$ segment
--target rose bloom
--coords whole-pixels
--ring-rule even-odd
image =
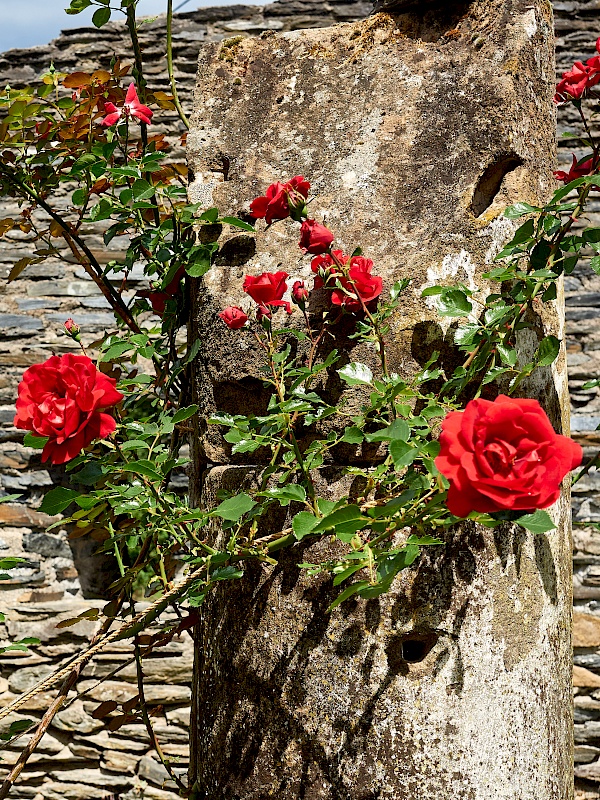
[[[311,253],[317,255],[326,253],[330,247],[334,240],[334,235],[326,226],[322,225],[311,219],[305,219],[301,226],[299,246],[304,253]]]
[[[19,385],[14,424],[17,428],[27,430],[41,437],[49,437],[42,451],[42,460],[57,464],[62,464],[74,458],[93,440],[107,437],[115,431],[116,423],[110,415],[102,412],[120,402],[124,397],[116,388],[116,381],[100,372],[89,358],[83,355],[66,354],[62,356],[53,356],[43,363],[33,366],[26,370]]]
[[[111,102],[105,102],[104,107],[108,114],[102,121],[102,125],[109,127],[117,123],[122,116],[133,117],[146,124],[150,124],[153,114],[152,110],[140,103],[137,93],[135,83],[131,83],[127,91],[123,107],[121,110]]]
[[[290,207],[295,210],[299,210],[304,207],[310,188],[309,182],[305,181],[303,176],[296,176],[286,183],[277,182],[270,185],[267,189],[265,195],[255,198],[250,205],[250,210],[255,219],[264,218],[268,225],[277,220],[283,220],[290,216]]]
[[[322,289],[327,284],[334,284],[336,279],[341,275],[340,270],[333,257],[341,264],[344,265],[348,262],[349,256],[345,255],[342,250],[333,250],[331,255],[327,254],[320,255],[313,259],[311,263],[311,269],[316,275],[314,282],[314,289]]]
[[[288,273],[281,271],[274,273],[263,273],[256,277],[247,275],[244,280],[243,289],[258,305],[273,306],[281,306],[285,307],[287,312],[291,314],[291,303],[281,300],[288,287],[285,281],[288,277]]]
[[[230,306],[225,309],[221,312],[218,315],[229,328],[233,330],[242,329],[248,320],[248,317],[242,309],[238,307]]]
[[[580,164],[574,154],[572,160],[572,164],[568,172],[562,171],[554,171],[553,174],[556,179],[566,184],[567,184],[574,180],[594,173],[593,158],[590,158]]]
[[[436,467],[450,482],[447,505],[451,513],[459,517],[466,517],[472,511],[488,513],[506,510],[531,510],[549,507],[559,498],[560,484],[567,473],[580,465],[583,455],[581,447],[569,438],[555,433],[546,414],[537,400],[512,398],[501,395],[492,402],[483,399],[471,400],[463,411],[449,413],[442,423],[441,450],[435,461]]]
[[[347,275],[338,279],[342,286],[357,297],[351,297],[341,289],[335,288],[330,296],[332,304],[342,306],[349,311],[362,311],[363,305],[368,305],[381,295],[383,288],[383,283],[381,277],[371,275],[374,262],[361,256],[356,256],[351,259]]]
[[[138,296],[148,298],[153,310],[158,316],[162,316],[165,312],[168,301],[180,294],[181,286],[181,281],[185,274],[185,267],[183,264],[178,270],[170,282],[163,289],[160,283],[152,284],[152,290],[144,290],[137,292]]]
[[[555,103],[559,104],[582,98],[589,89],[600,83],[600,37],[596,42],[596,50],[599,55],[588,59],[585,65],[581,62],[575,62],[571,70],[563,73],[562,78],[556,88]]]

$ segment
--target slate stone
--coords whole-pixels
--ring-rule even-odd
[[[59,557],[68,559],[72,562],[72,553],[68,543],[54,534],[36,532],[23,535],[23,546],[25,550],[36,553],[45,557]]]

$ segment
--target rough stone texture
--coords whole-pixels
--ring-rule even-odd
[[[106,303],[78,268],[54,260],[27,269],[22,278],[11,284],[0,283],[0,314],[16,314],[34,321],[16,329],[1,329],[0,338],[0,492],[22,492],[21,501],[8,507],[0,505],[0,555],[22,555],[40,566],[22,570],[13,584],[3,587],[2,610],[32,605],[45,611],[27,616],[10,612],[24,635],[34,636],[39,629],[54,630],[54,640],[34,649],[35,656],[3,658],[4,677],[26,664],[50,662],[80,649],[83,641],[53,628],[53,607],[74,596],[74,613],[91,606],[89,600],[81,605],[80,584],[94,597],[107,582],[88,548],[77,556],[80,578],[66,577],[53,558],[23,549],[23,539],[44,529],[48,519],[34,511],[48,485],[48,471],[40,466],[39,453],[22,447],[22,433],[12,428],[16,386],[23,369],[46,358],[54,352],[65,352],[71,345],[58,335],[61,321],[70,315],[85,323],[84,342],[91,342],[108,319],[98,319]],[[190,111],[199,49],[204,43],[271,30],[289,31],[364,18],[370,7],[364,0],[282,0],[271,5],[200,9],[177,15],[174,23],[176,68],[183,102]],[[574,434],[590,453],[600,444],[600,435],[593,431],[600,421],[600,390],[581,390],[585,381],[598,375],[600,363],[600,338],[597,321],[600,303],[600,279],[584,263],[566,282],[568,356]],[[0,54],[0,85],[20,86],[42,73],[52,60],[58,69],[94,69],[106,64],[113,53],[130,57],[123,26],[111,24],[99,30],[89,27],[71,29],[46,46]],[[588,58],[600,31],[600,8],[597,0],[554,0],[558,72],[565,71],[575,60]],[[574,528],[575,609],[600,618],[600,534],[592,527]],[[103,796],[93,768],[89,785],[79,785],[58,781],[42,786],[43,774],[35,764],[18,785],[14,796],[42,798]],[[151,62],[150,86],[168,91],[164,49],[164,18],[159,18],[141,31],[145,53]],[[121,795],[121,800],[140,800],[140,777],[133,777],[139,763],[137,752],[111,749],[114,738],[107,735],[102,745],[109,748],[102,761],[106,769],[132,773],[131,790]],[[575,521],[600,521],[599,477],[591,475],[575,487],[573,502]],[[74,740],[66,727],[70,755],[64,760],[53,757],[54,769],[59,761],[66,771],[73,766],[72,759],[98,759],[98,748],[86,746],[84,734]],[[26,254],[26,247],[13,237],[0,237],[0,277],[6,277],[15,258]],[[600,648],[578,645],[576,640],[575,664],[600,675]],[[590,743],[577,746],[577,763],[597,762],[600,751],[600,730],[585,730]],[[578,780],[579,800],[598,800],[598,781],[590,772]],[[189,720],[189,706],[165,707],[165,715],[185,733]],[[176,119],[162,111],[157,125],[175,142],[178,129]],[[575,126],[575,118],[569,105],[558,111],[559,134]],[[144,787],[144,799],[171,800],[175,795],[149,783]],[[50,700],[48,693],[32,701],[25,713],[39,716]],[[559,167],[570,163],[571,142],[559,137]],[[597,688],[577,686],[576,702],[592,700]],[[109,654],[101,669],[127,659],[125,649]],[[590,216],[591,223],[600,226],[600,203],[595,198]],[[101,229],[97,229],[97,255],[104,257]],[[83,728],[99,725],[84,710]],[[143,288],[139,274],[132,275],[131,290]],[[13,207],[2,201],[2,217],[15,212]],[[65,545],[65,531],[49,534],[60,539],[60,548]],[[0,690],[8,691],[6,678],[0,678]],[[600,713],[588,709],[598,722]],[[582,736],[580,720],[575,729]],[[77,25],[76,16],[68,24]]]
[[[299,576],[295,562],[326,559],[336,546],[322,543],[282,557],[277,567],[252,570],[236,591],[213,595],[200,617],[192,718],[192,776],[206,800],[248,800],[272,794],[284,798],[440,799],[454,796],[471,800],[566,800],[572,796],[569,627],[571,599],[568,497],[556,508],[558,532],[538,539],[508,530],[495,536],[467,525],[448,539],[441,553],[423,558],[414,573],[399,578],[390,594],[372,602],[351,602],[329,615],[325,611],[335,592],[329,584]],[[407,374],[443,334],[420,295],[422,288],[443,279],[470,282],[489,264],[512,227],[500,214],[516,197],[541,200],[550,194],[554,148],[552,27],[548,2],[499,1],[445,4],[444,11],[378,17],[358,23],[208,46],[201,51],[188,156],[194,176],[190,197],[237,214],[274,179],[301,173],[311,178],[316,207],[347,252],[360,243],[389,288],[393,281],[410,275],[415,283],[391,326],[391,368]],[[215,311],[243,300],[242,277],[284,264],[291,280],[310,277],[309,261],[300,257],[290,221],[257,235],[257,256],[232,260],[208,275],[196,306],[193,332],[203,343],[196,366],[197,397],[206,412],[233,404],[238,414],[256,406],[260,362],[249,334],[214,327]],[[544,402],[558,425],[568,423],[565,355],[553,374],[544,374],[530,390]],[[205,433],[197,450],[196,462],[228,463],[228,449],[214,433]],[[218,467],[209,473],[203,501],[211,503],[219,485],[240,486],[239,467]],[[374,362],[374,353],[345,338],[344,330],[336,343],[350,360]],[[425,658],[411,664],[402,644],[413,635],[428,643]],[[486,198],[485,174],[497,167],[499,191]],[[559,308],[540,321],[539,327],[560,332]]]

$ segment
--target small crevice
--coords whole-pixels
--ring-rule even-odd
[[[514,153],[499,155],[485,170],[481,176],[474,191],[470,209],[471,213],[477,218],[481,217],[492,204],[497,196],[504,180],[507,175],[523,165],[523,160]]]

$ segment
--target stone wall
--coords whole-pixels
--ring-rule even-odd
[[[60,470],[41,468],[39,454],[22,446],[22,434],[12,427],[17,382],[26,366],[72,349],[71,342],[60,335],[61,323],[70,315],[83,327],[83,343],[93,341],[112,319],[103,297],[83,272],[66,259],[28,268],[21,278],[12,284],[0,283],[0,494],[22,493],[19,502],[0,504],[0,554],[25,556],[27,562],[0,586],[0,609],[9,613],[3,637],[37,636],[43,643],[25,655],[2,656],[1,706],[83,646],[95,628],[86,621],[70,628],[56,628],[56,622],[102,604],[98,598],[107,566],[91,553],[95,543],[69,538],[66,530],[43,533],[51,519],[36,510],[46,489],[62,478]],[[153,759],[143,726],[126,726],[113,734],[108,731],[109,720],[97,721],[90,716],[100,700],[134,696],[132,665],[97,689],[96,680],[132,656],[126,643],[105,652],[88,670],[79,688],[90,692],[61,713],[13,794],[17,797],[30,798],[173,798],[157,760]],[[574,635],[576,771],[581,798],[597,798],[600,781],[600,535],[591,527],[574,528]],[[174,25],[175,61],[184,105],[190,106],[198,53],[201,43],[237,36],[328,25],[367,16],[371,4],[362,0],[282,0],[271,5],[202,9],[177,16]],[[600,392],[582,390],[585,381],[600,374],[600,325],[596,322],[600,300],[600,278],[585,265],[566,281],[569,363],[574,435],[590,453],[600,445]],[[63,34],[48,46],[0,54],[0,85],[18,86],[32,80],[54,62],[56,68],[90,70],[107,64],[114,53],[128,57],[127,39],[123,27],[113,23],[100,30],[79,27]],[[170,755],[179,756],[181,768],[186,767],[192,644],[185,636],[148,661],[150,704],[163,707],[156,719],[159,737]],[[600,31],[600,0],[555,0],[558,67],[561,72],[577,59],[589,57]],[[152,88],[169,90],[164,58],[164,18],[142,27],[142,43],[151,62],[148,72]],[[574,522],[600,522],[600,473],[581,481],[574,494]],[[5,279],[13,262],[28,252],[15,232],[0,239],[0,278]],[[178,130],[175,118],[162,111],[154,129],[170,134]],[[571,108],[559,111],[559,136],[576,123]],[[40,717],[48,696],[35,699],[25,710],[27,718]],[[559,137],[560,164],[569,162],[571,150],[568,140]],[[98,227],[93,247],[102,260],[108,260]],[[133,274],[127,290],[133,292],[144,286],[140,275]],[[592,204],[590,219],[600,227],[600,201]],[[19,213],[8,203],[2,203],[1,217]],[[3,751],[4,765],[14,762],[16,750]],[[185,489],[185,475],[176,480]]]

